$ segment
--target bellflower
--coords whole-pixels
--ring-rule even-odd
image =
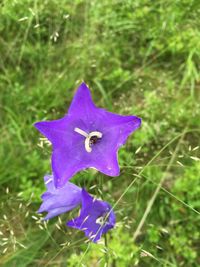
[[[38,211],[38,213],[47,212],[48,212],[47,216],[43,219],[46,220],[52,218],[62,213],[68,212],[78,206],[81,202],[82,192],[81,188],[80,188],[74,184],[69,182],[66,183],[64,187],[60,188],[59,189],[55,188],[53,181],[53,176],[51,175],[47,175],[44,177],[44,181],[47,188],[47,190],[41,197],[43,201],[43,202]]]
[[[67,226],[78,229],[84,231],[85,234],[91,241],[96,242],[101,238],[102,234],[106,233],[109,229],[113,228],[115,224],[115,215],[110,205],[106,202],[99,200],[95,199],[91,196],[83,189],[82,190],[82,206],[80,214],[78,217],[67,222]]]
[[[118,149],[124,144],[128,136],[139,127],[141,123],[141,119],[135,116],[124,116],[112,113],[100,108],[96,107],[92,100],[89,88],[88,88],[84,82],[79,87],[69,108],[68,113],[62,118],[57,120],[37,122],[35,126],[41,133],[49,139],[53,146],[52,159],[52,170],[55,178],[54,182],[56,187],[62,187],[74,174],[83,169],[92,167],[109,176],[118,176],[120,171],[119,168],[117,156]]]

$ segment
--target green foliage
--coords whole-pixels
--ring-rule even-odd
[[[71,1],[65,0],[59,1],[5,0],[0,2],[0,123],[1,127],[0,150],[1,218],[0,231],[0,243],[4,266],[79,266],[105,266],[107,260],[111,267],[136,266],[173,266],[196,267],[200,266],[199,249],[200,230],[198,221],[200,209],[199,158],[199,128],[200,108],[199,79],[200,41],[199,26],[200,5],[199,0],[162,0],[154,1],[140,0],[88,1],[79,0]],[[77,215],[77,211],[62,216],[59,220],[55,219],[45,225],[35,212],[41,203],[40,196],[44,190],[43,179],[44,174],[51,173],[50,157],[51,147],[33,127],[33,123],[40,120],[50,120],[60,118],[65,114],[76,88],[82,80],[90,85],[95,104],[117,113],[138,115],[143,119],[142,127],[130,137],[125,147],[120,149],[119,154],[121,173],[119,177],[107,177],[93,170],[87,170],[76,175],[72,180],[77,184],[86,188],[92,193],[110,202],[114,207],[117,217],[117,227],[108,234],[108,248],[103,244],[86,244],[82,233],[65,227],[65,221]],[[133,241],[133,236],[162,177],[164,181],[146,219],[137,239]],[[25,248],[15,244],[14,236],[19,243],[25,244]],[[186,132],[180,144],[179,140],[184,130]],[[169,162],[174,155],[173,161],[169,168]],[[127,187],[134,180],[133,187]],[[154,161],[146,165],[154,157]]]
[[[27,246],[20,249],[15,253],[13,253],[6,258],[8,259],[2,259],[2,261],[4,264],[3,266],[7,267],[14,266],[18,266],[23,267],[27,266],[33,261],[39,250],[47,240],[49,238],[48,237],[47,233],[39,231],[40,232],[36,232],[30,231],[32,232],[27,233],[26,242],[27,242]]]
[[[67,262],[67,266],[71,267],[76,266],[80,263],[80,260],[83,256],[84,260],[81,263],[86,266],[88,262],[94,266],[105,266],[107,257],[109,259],[110,263],[115,264],[118,266],[124,267],[133,265],[137,262],[139,251],[136,245],[132,241],[128,233],[129,232],[124,231],[124,225],[119,225],[112,233],[112,238],[109,238],[108,243],[109,241],[109,248],[107,249],[104,244],[90,244],[90,250],[84,258],[85,247],[83,247],[83,251],[79,254],[73,253]]]
[[[198,218],[194,213],[189,213],[187,208],[182,207],[181,209],[179,203],[173,203],[171,212],[174,217],[174,230],[170,238],[170,242],[178,255],[183,259],[187,259],[190,264],[195,261],[198,261],[198,253],[196,249],[197,244],[200,237],[199,231]],[[183,176],[177,178],[173,188],[173,193],[192,208],[200,211],[200,203],[199,199],[200,189],[200,183],[198,174],[200,170],[200,163],[196,161],[196,163],[186,169]]]

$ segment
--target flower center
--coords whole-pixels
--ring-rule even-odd
[[[101,225],[101,226],[105,225],[109,223],[109,219],[107,218],[106,218],[108,213],[104,213],[104,214],[96,219],[96,223]]]
[[[89,154],[92,150],[92,146],[97,143],[99,139],[101,139],[103,135],[102,134],[101,132],[95,131],[89,133],[89,134],[79,128],[75,127],[77,128],[74,128],[74,131],[85,137],[85,149]]]

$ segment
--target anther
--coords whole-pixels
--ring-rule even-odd
[[[108,222],[108,216],[107,218],[108,213],[106,213],[96,219],[96,223],[101,225],[102,226],[107,224]]]

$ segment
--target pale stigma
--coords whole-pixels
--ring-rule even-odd
[[[90,132],[89,134],[79,128],[75,127],[77,128],[74,128],[74,131],[85,137],[85,149],[89,154],[92,150],[92,147],[91,146],[96,143],[97,139],[103,138],[101,137],[103,136],[101,132],[97,131]]]
[[[107,224],[108,222],[108,213],[106,213],[96,219],[96,223],[100,224],[102,226]]]

